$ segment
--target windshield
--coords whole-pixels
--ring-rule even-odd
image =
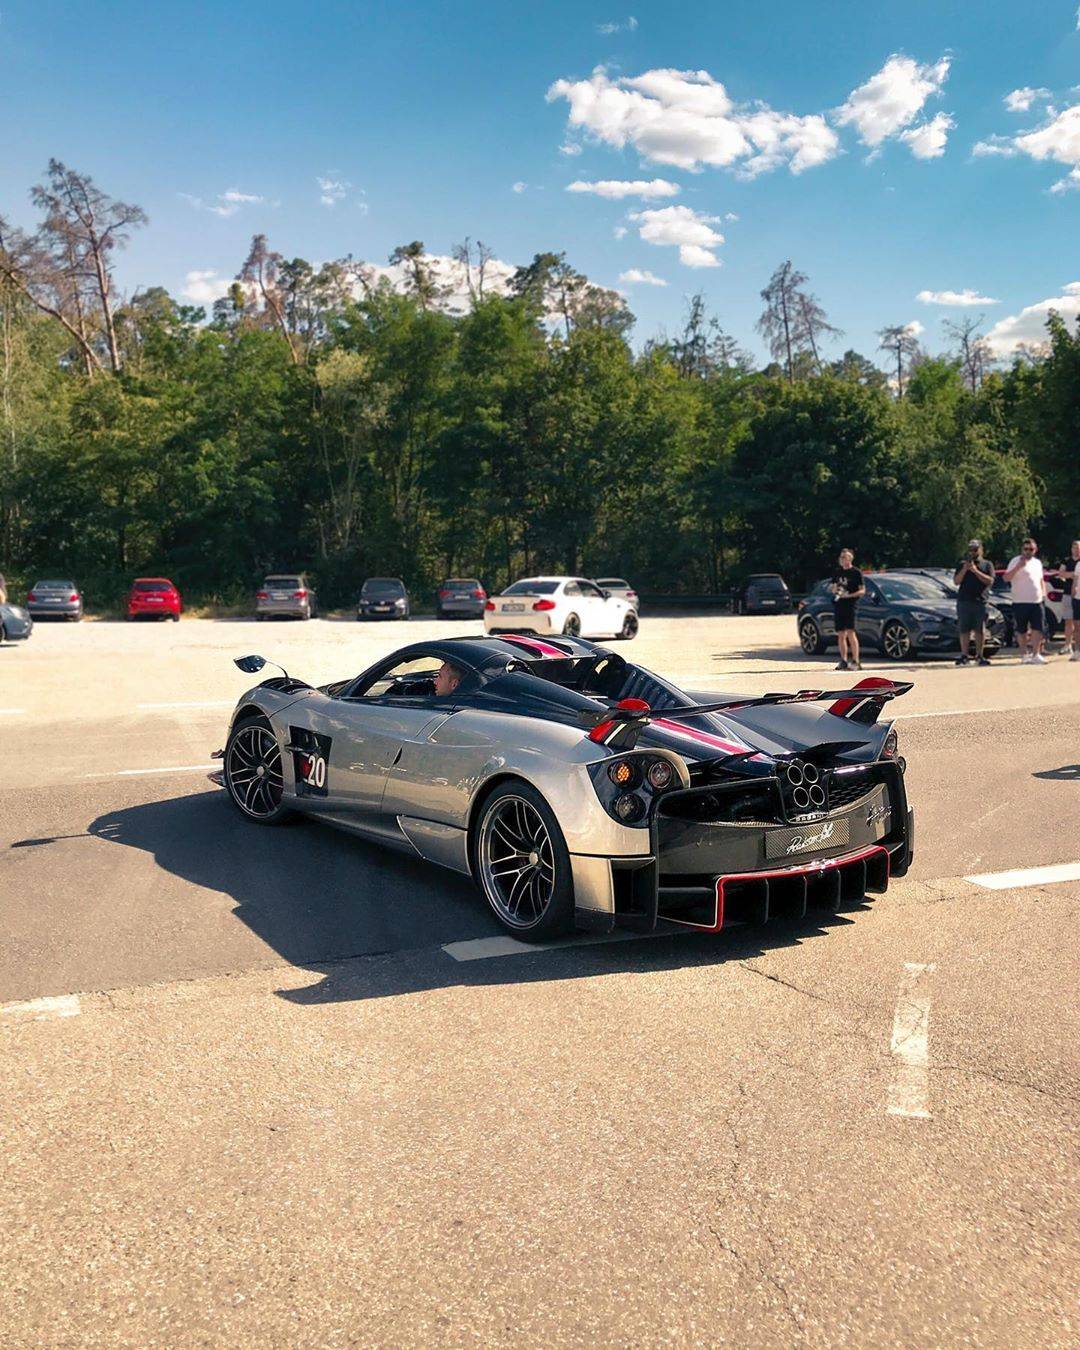
[[[526,579],[517,581],[503,591],[503,595],[538,595],[554,593],[560,584],[557,580],[552,581],[546,580]]]
[[[172,590],[172,584],[167,581],[145,580],[143,581],[135,581],[133,589],[137,592],[160,592]]]
[[[37,590],[70,590],[74,589],[74,583],[69,581],[57,580],[46,580],[36,582],[32,589]]]
[[[760,591],[783,591],[785,587],[784,583],[779,576],[751,576],[748,580],[747,584]]]
[[[370,579],[364,582],[361,594],[366,595],[393,595],[398,596],[404,593],[404,586],[400,580],[392,579]]]
[[[300,578],[295,576],[275,575],[271,575],[266,578],[263,586],[279,588],[298,588],[301,584]]]
[[[453,578],[446,580],[443,584],[443,588],[474,589],[480,589],[480,584],[477,579],[459,578]]]
[[[629,584],[626,580],[618,578],[605,578],[603,579],[598,579],[597,584],[603,588],[608,589],[630,589]]]
[[[916,600],[941,600],[949,597],[949,592],[943,585],[928,577],[879,577],[874,579],[884,598],[890,602]]]

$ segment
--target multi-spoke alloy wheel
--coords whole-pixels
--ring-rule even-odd
[[[892,621],[885,625],[882,635],[882,648],[884,653],[889,659],[899,661],[908,657],[912,652],[910,636],[905,626],[897,621]]]
[[[636,613],[630,610],[625,617],[619,636],[623,640],[632,640],[637,634],[639,627],[639,621]]]
[[[242,725],[231,738],[225,756],[226,785],[234,802],[249,818],[267,823],[281,816],[283,785],[281,754],[275,737],[269,727],[257,720]]]
[[[581,623],[579,617],[575,614],[569,614],[565,621],[563,629],[563,635],[574,637],[580,636],[581,630]]]
[[[475,876],[497,919],[510,931],[529,941],[566,932],[573,924],[574,896],[569,855],[559,826],[544,798],[529,784],[510,781],[498,787],[482,807],[474,847]]]

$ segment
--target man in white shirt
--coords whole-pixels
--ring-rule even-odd
[[[1041,561],[1036,557],[1037,543],[1029,538],[1023,541],[1021,554],[1013,558],[1004,572],[1004,579],[1010,583],[1013,602],[1013,615],[1018,644],[1021,650],[1021,663],[1046,665],[1046,659],[1042,652],[1044,639],[1043,610],[1045,593],[1044,570]]]

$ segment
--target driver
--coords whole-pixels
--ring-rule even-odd
[[[452,695],[456,690],[462,679],[463,672],[451,663],[444,661],[436,674],[434,684],[435,696],[440,697],[447,697]]]

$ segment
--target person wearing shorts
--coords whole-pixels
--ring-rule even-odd
[[[958,563],[953,581],[958,589],[957,610],[960,650],[960,655],[955,664],[962,667],[970,664],[968,650],[970,643],[974,643],[976,662],[980,667],[990,665],[984,653],[988,590],[994,579],[994,564],[984,557],[982,543],[976,538],[969,541],[967,556]]]
[[[856,608],[858,600],[866,593],[862,572],[855,565],[852,550],[844,548],[839,554],[838,567],[832,578],[834,624],[838,639],[840,658],[836,670],[861,670],[859,645],[856,629]]]
[[[1071,557],[1054,571],[1057,576],[1066,582],[1066,589],[1069,596],[1066,609],[1064,643],[1062,654],[1070,653],[1070,660],[1080,660],[1080,540],[1073,540],[1071,547]]]
[[[1004,579],[1010,583],[1013,602],[1013,615],[1018,644],[1021,650],[1021,663],[1045,665],[1047,661],[1042,652],[1044,638],[1043,609],[1045,590],[1043,565],[1037,557],[1037,543],[1029,538],[1023,541],[1021,553],[1012,559],[1004,573]]]

